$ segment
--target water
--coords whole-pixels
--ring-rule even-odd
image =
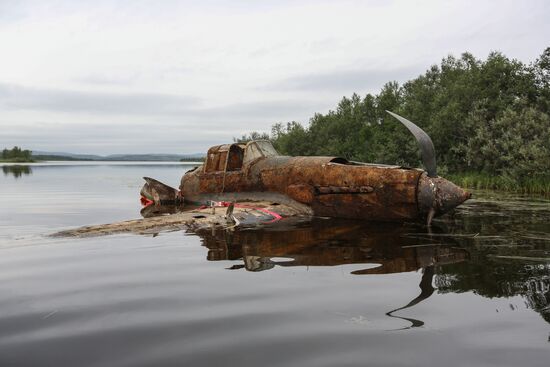
[[[81,239],[61,239],[44,236],[62,229],[140,217],[138,195],[144,175],[177,186],[186,164],[73,164],[33,165],[23,168],[3,166],[0,183],[0,366],[427,366],[549,366],[550,347],[550,201],[481,191],[452,215],[436,220],[431,231],[419,224],[385,225],[317,219],[309,223],[290,223],[269,229],[237,232],[161,233],[156,236],[121,235]]]

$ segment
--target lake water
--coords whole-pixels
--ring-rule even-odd
[[[479,191],[453,214],[435,220],[431,231],[419,224],[388,225],[318,219],[308,223],[283,223],[268,230],[190,233],[180,232],[161,233],[155,236],[121,235],[79,239],[50,238],[46,235],[64,229],[140,217],[139,191],[146,175],[177,187],[181,176],[190,165],[172,163],[154,164],[72,163],[21,167],[3,166],[0,185],[0,366],[421,366],[550,366],[550,200]]]

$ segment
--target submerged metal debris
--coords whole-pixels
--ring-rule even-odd
[[[204,228],[212,228],[227,229],[237,227],[256,226],[276,222],[285,218],[302,216],[310,217],[312,213],[306,206],[281,205],[268,202],[245,202],[237,204],[222,202],[214,202],[209,206],[185,208],[174,206],[163,206],[149,205],[142,211],[143,219],[130,220],[106,224],[88,226],[57,232],[51,236],[58,237],[86,237],[125,233],[146,234],[155,234],[160,232],[175,231],[185,229],[196,230]],[[164,210],[170,211],[167,215]],[[144,213],[145,209],[149,210]]]

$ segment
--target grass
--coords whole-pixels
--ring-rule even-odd
[[[537,194],[546,196],[550,196],[550,176],[535,178],[525,178],[521,180],[512,180],[506,177],[485,174],[483,173],[463,173],[459,174],[453,174],[447,175],[447,178],[461,187],[473,189],[485,189],[505,191],[529,194]]]

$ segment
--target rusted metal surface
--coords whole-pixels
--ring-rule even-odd
[[[364,194],[374,192],[374,188],[371,186],[315,186],[315,191],[317,195],[330,194]]]
[[[226,171],[239,171],[243,164],[245,144],[235,144],[230,144],[215,146],[209,149],[207,154],[206,161],[203,167],[203,172],[206,173]]]
[[[438,214],[446,213],[470,198],[470,194],[451,182],[440,177],[433,178],[429,177],[425,174],[423,174],[420,179],[418,186],[418,203],[420,210],[425,212],[430,210],[434,210]]]
[[[180,189],[187,202],[202,202],[211,195],[222,198],[237,194],[243,199],[253,200],[253,196],[257,198],[263,193],[277,194],[291,201],[301,203],[310,207],[314,215],[347,218],[388,221],[425,218],[429,216],[439,215],[457,206],[469,197],[468,193],[441,177],[429,178],[423,170],[394,166],[376,165],[351,162],[339,157],[295,157],[279,156],[268,142],[225,145],[210,148],[206,165],[185,174],[180,185]]]

